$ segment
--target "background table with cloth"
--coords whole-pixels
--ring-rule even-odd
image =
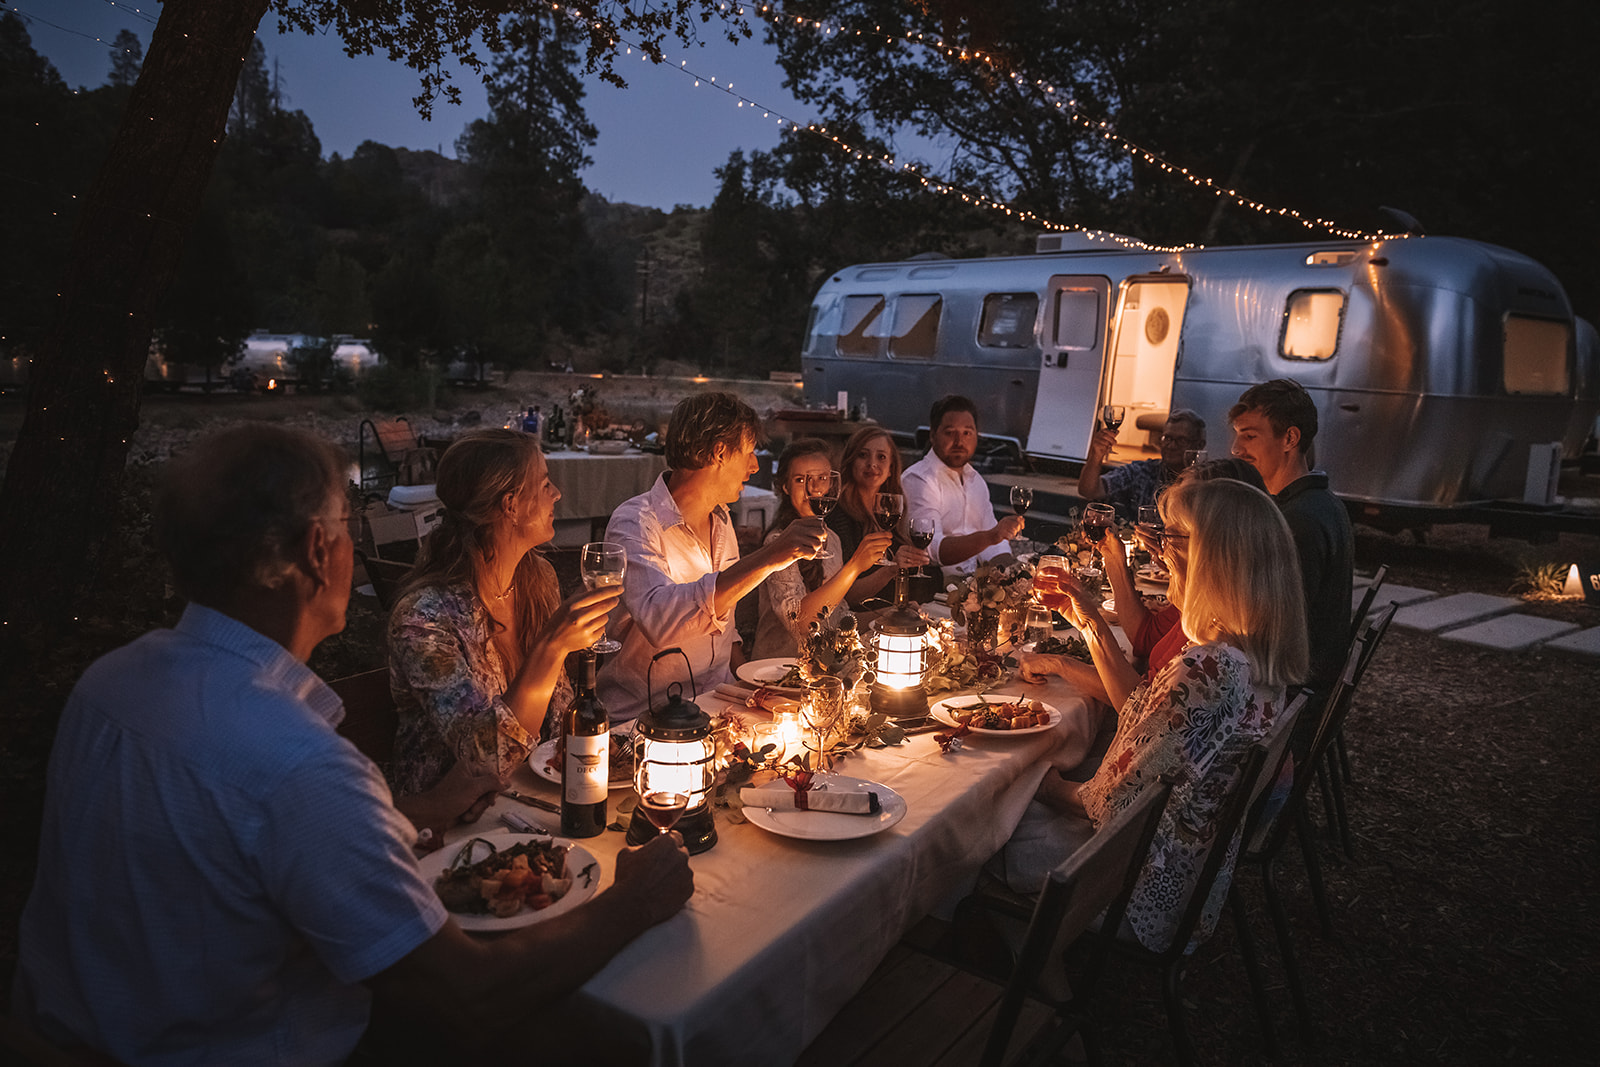
[[[857,992],[893,945],[922,917],[952,903],[970,889],[982,864],[1006,842],[1069,730],[1088,729],[1089,707],[1066,682],[1053,678],[1049,684],[1031,687],[1014,680],[1001,690],[1043,700],[1062,712],[1063,721],[1050,731],[1014,737],[970,736],[953,754],[943,754],[931,734],[916,735],[900,746],[864,751],[841,762],[840,773],[889,785],[905,799],[909,812],[899,824],[870,837],[846,841],[805,841],[776,836],[748,823],[734,824],[718,813],[718,845],[691,859],[697,891],[683,912],[637,938],[581,989],[575,998],[588,1026],[617,1026],[647,1033],[654,1065],[740,1062],[791,1063]],[[510,811],[537,825],[557,829],[557,817],[501,797],[477,826],[456,827],[445,848],[498,824],[499,812]],[[602,888],[610,882],[624,835],[608,832],[581,842],[602,861]],[[555,797],[555,788],[524,767],[517,774],[516,788]],[[733,706],[708,693],[696,701],[711,714]]]
[[[664,456],[652,453],[633,452],[611,455],[565,451],[546,453],[549,476],[562,495],[555,507],[556,535],[554,542],[559,547],[573,547],[597,538],[591,536],[595,520],[604,521],[624,501],[646,491],[667,468]]]

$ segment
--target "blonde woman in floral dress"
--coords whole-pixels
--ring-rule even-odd
[[[554,506],[562,494],[551,482],[537,438],[512,430],[487,430],[463,437],[450,446],[437,466],[437,491],[446,511],[428,539],[391,614],[388,634],[390,681],[400,720],[390,780],[397,799],[438,790],[442,783],[460,780],[462,790],[491,791],[502,786],[541,738],[554,733],[573,693],[564,671],[564,657],[599,640],[621,588],[605,586],[561,602],[554,569],[535,549],[554,536]]]
[[[1246,749],[1265,734],[1283,705],[1286,686],[1304,679],[1308,661],[1305,613],[1295,550],[1286,525],[1270,497],[1233,479],[1177,483],[1163,497],[1164,555],[1173,579],[1168,593],[1181,610],[1186,647],[1153,676],[1140,681],[1120,708],[1116,734],[1096,773],[1080,785],[1051,772],[1001,857],[996,871],[1018,892],[1037,893],[1049,870],[1166,772],[1178,777],[1124,921],[1142,945],[1164,950],[1213,840],[1216,816]],[[1225,900],[1238,842],[1236,837],[1205,909],[1198,937],[1209,936]],[[1077,738],[1060,765],[1082,758],[1092,738]],[[1022,661],[1023,677],[1039,681],[1038,663]],[[1105,638],[1092,626],[1086,633],[1091,642]]]

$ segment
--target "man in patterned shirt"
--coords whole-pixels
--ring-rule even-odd
[[[1205,422],[1195,411],[1176,408],[1168,417],[1160,443],[1161,455],[1159,459],[1139,460],[1102,472],[1105,460],[1116,443],[1116,433],[1102,426],[1095,432],[1079,478],[1078,495],[1088,501],[1102,500],[1111,503],[1128,519],[1136,519],[1139,506],[1154,504],[1157,494],[1173,481],[1185,467],[1185,452],[1206,448]]]

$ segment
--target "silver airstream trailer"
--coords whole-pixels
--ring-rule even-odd
[[[1212,453],[1226,453],[1231,439],[1225,413],[1250,384],[1284,376],[1307,387],[1320,411],[1315,461],[1330,472],[1334,491],[1371,516],[1466,508],[1499,499],[1548,504],[1561,458],[1576,458],[1600,406],[1600,358],[1593,328],[1575,316],[1558,279],[1527,256],[1480,242],[1442,237],[1209,248],[1169,253],[1088,242],[1076,235],[1045,235],[1036,255],[969,260],[928,259],[856,265],[833,273],[816,295],[802,354],[807,399],[827,403],[842,391],[866,400],[874,417],[893,429],[910,431],[926,421],[930,401],[950,391],[978,401],[984,433],[1012,437],[1029,456],[1071,465],[1084,459],[1100,405],[1117,402],[1130,410],[1119,434],[1118,456],[1152,444],[1169,409],[1194,408],[1207,420]]]

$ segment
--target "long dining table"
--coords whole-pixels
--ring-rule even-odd
[[[897,941],[923,917],[950,906],[972,887],[983,864],[1005,844],[1070,731],[1092,730],[1091,706],[1067,682],[1054,677],[1045,685],[1026,685],[1015,679],[992,691],[1041,699],[1063,714],[1050,730],[1013,736],[969,735],[950,753],[943,752],[930,732],[912,736],[901,745],[853,752],[836,771],[889,786],[905,800],[908,812],[899,823],[870,836],[849,840],[802,840],[777,835],[717,811],[717,845],[691,859],[696,892],[681,913],[640,935],[583,986],[563,1016],[648,1046],[648,1063],[665,1066],[741,1063],[791,1064],[854,995]],[[446,845],[492,827],[506,810],[534,825],[557,831],[558,817],[502,797],[475,827],[458,827],[447,836]],[[610,883],[624,834],[610,831],[580,842],[600,860],[602,890]],[[524,766],[514,788],[556,799],[557,788]],[[737,707],[712,693],[696,699],[712,714]],[[613,791],[612,808],[630,793]]]

